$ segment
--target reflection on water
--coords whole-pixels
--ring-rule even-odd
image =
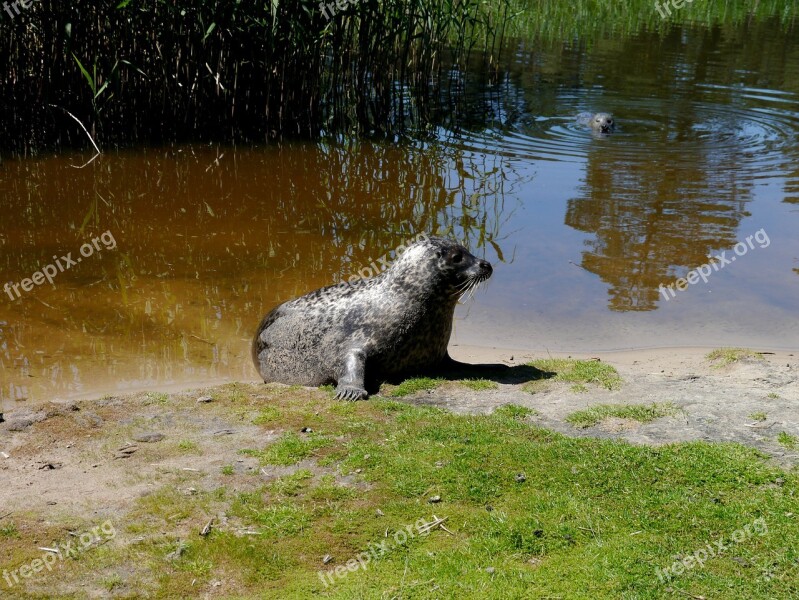
[[[472,122],[481,114],[489,124],[452,135],[456,147],[474,151],[485,150],[564,175],[577,184],[565,207],[565,224],[587,235],[578,264],[607,284],[608,308],[614,311],[652,311],[659,307],[658,287],[707,262],[709,254],[736,245],[746,219],[753,216],[753,200],[796,203],[799,186],[799,45],[794,31],[783,32],[773,23],[760,23],[749,28],[675,29],[670,36],[644,35],[604,41],[588,51],[581,45],[542,49],[514,47],[513,62],[498,86],[503,92],[474,90]],[[614,135],[589,135],[573,116],[585,111],[613,111],[618,126]],[[754,222],[743,233],[749,235],[764,224]],[[779,209],[768,211],[768,222],[784,211]],[[784,281],[784,270],[775,275],[775,282]]]
[[[663,37],[653,34],[603,40],[590,47],[512,45],[501,72],[479,72],[463,80],[463,96],[444,98],[430,131],[398,144],[337,140],[260,148],[190,147],[139,150],[105,155],[80,171],[81,155],[4,162],[0,168],[0,283],[18,282],[108,230],[118,247],[97,253],[14,301],[4,294],[0,306],[0,407],[29,400],[226,379],[255,379],[248,344],[260,317],[278,302],[353,275],[422,230],[456,236],[495,265],[495,276],[458,315],[454,334],[458,342],[541,349],[590,350],[662,345],[739,345],[799,348],[799,247],[796,237],[799,189],[799,36],[768,23],[710,30],[686,28]],[[666,302],[657,291],[761,228],[772,242]],[[575,122],[577,112],[602,110],[614,113],[618,126],[613,135],[596,137]]]
[[[80,158],[66,157],[6,163],[0,191],[10,202],[4,209],[0,282],[19,282],[67,252],[78,258],[80,245],[108,230],[118,247],[92,256],[55,277],[55,286],[42,284],[13,301],[6,295],[0,305],[1,399],[10,400],[106,390],[132,389],[166,383],[255,377],[249,358],[249,342],[260,317],[278,302],[354,274],[420,231],[458,232],[473,248],[486,247],[501,254],[499,228],[512,215],[513,207],[504,204],[506,182],[524,180],[493,157],[465,157],[458,151],[444,152],[418,144],[402,148],[364,143],[356,145],[309,144],[261,149],[180,148],[104,155],[83,171],[70,168]]]

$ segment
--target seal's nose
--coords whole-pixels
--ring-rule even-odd
[[[493,273],[493,269],[490,263],[486,261],[481,259],[478,263],[481,270],[485,276],[489,276]]]

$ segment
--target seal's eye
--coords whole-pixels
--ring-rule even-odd
[[[453,263],[457,263],[456,264],[461,262],[463,258],[463,256],[460,252],[456,252],[452,257],[451,259]]]
[[[608,119],[608,124],[612,124],[613,122],[613,120],[612,119]]]

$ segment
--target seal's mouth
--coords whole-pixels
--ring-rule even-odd
[[[476,272],[469,275],[467,279],[456,287],[453,295],[457,296],[459,300],[467,296],[471,297],[479,285],[490,278],[493,272],[492,266],[486,260],[478,260],[476,264]]]

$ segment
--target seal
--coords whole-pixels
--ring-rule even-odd
[[[252,355],[255,366],[264,381],[298,385],[315,386],[336,383],[336,398],[356,401],[367,397],[367,386],[400,375],[425,372],[453,362],[447,351],[455,308],[460,298],[491,276],[493,270],[489,263],[472,255],[465,247],[449,239],[419,235],[415,243],[397,248],[397,259],[377,277],[325,287],[279,305],[266,315],[260,323],[252,345]]]
[[[586,113],[580,113],[577,117],[577,121],[579,124],[589,126],[594,132],[601,133],[611,133],[615,128],[615,124],[612,115],[608,113],[599,113],[594,113],[596,114]]]

